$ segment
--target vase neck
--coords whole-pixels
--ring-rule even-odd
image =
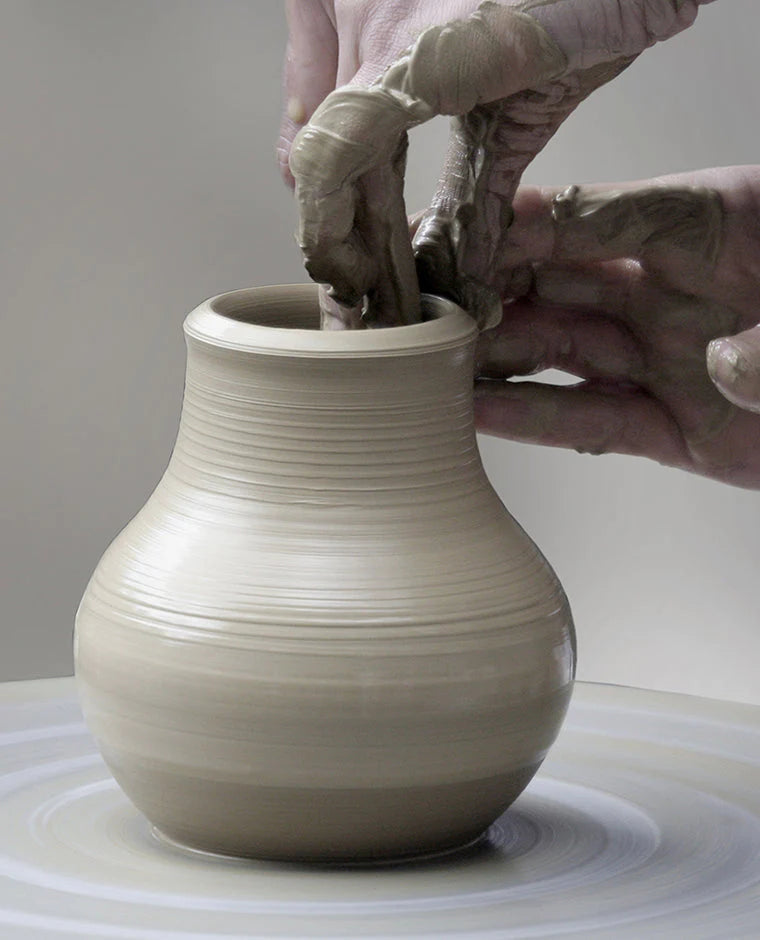
[[[169,471],[182,484],[213,493],[277,502],[345,497],[348,493],[419,493],[428,488],[461,484],[483,474],[472,424],[473,342],[461,343],[450,348],[362,358],[276,354],[226,349],[189,339],[187,374],[181,424]]]

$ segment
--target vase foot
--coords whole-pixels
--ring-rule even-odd
[[[234,854],[202,848],[169,836],[156,826],[151,826],[151,834],[157,842],[173,850],[194,856],[228,862],[248,863],[257,861],[325,868],[376,868],[433,863],[459,856],[466,857],[476,853],[489,845],[488,828],[469,839],[436,850],[415,852],[391,856],[344,858],[340,858],[269,854],[254,855]]]

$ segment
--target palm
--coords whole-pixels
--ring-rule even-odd
[[[590,196],[591,208],[571,209],[563,219],[552,218],[551,193],[524,189],[516,202],[517,213],[500,269],[511,272],[513,301],[500,326],[481,337],[481,375],[491,378],[479,384],[477,408],[480,429],[512,438],[598,453],[613,452],[642,455],[713,478],[745,486],[760,486],[760,416],[737,408],[718,392],[706,371],[705,352],[710,340],[752,328],[757,321],[757,287],[760,271],[760,168],[732,168],[661,180],[656,187],[636,187]],[[583,382],[571,387],[492,381],[554,367],[580,377]],[[641,201],[656,207],[656,193],[662,193],[667,211],[642,220]]]

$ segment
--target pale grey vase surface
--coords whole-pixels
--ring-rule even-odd
[[[473,428],[472,385],[475,327],[467,315],[446,300],[427,299],[429,319],[421,324],[377,330],[320,331],[316,289],[306,285],[236,291],[214,298],[192,311],[185,324],[189,361],[180,429],[169,467],[146,505],[108,548],[92,577],[78,611],[75,642],[76,674],[84,714],[110,768],[127,795],[165,837],[191,847],[226,854],[285,859],[385,859],[443,851],[475,840],[526,787],[558,733],[571,693],[575,662],[573,626],[567,600],[556,577],[536,547],[506,511],[483,472]]]

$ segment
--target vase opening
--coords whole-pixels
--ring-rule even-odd
[[[219,315],[243,323],[289,329],[319,330],[321,321],[317,286],[313,284],[285,285],[234,291],[219,295],[209,300],[209,308]],[[456,307],[449,300],[431,295],[422,295],[422,322],[429,322],[451,313]],[[396,327],[384,327],[383,329],[407,329],[407,325]]]
[[[316,286],[308,283],[303,285],[288,285],[238,290],[225,293],[211,299],[208,303],[210,310],[219,315],[238,322],[259,326],[289,329],[320,330],[320,313]]]
[[[443,349],[474,343],[478,331],[474,320],[451,300],[431,295],[423,295],[423,321],[419,323],[374,329],[344,330],[321,330],[318,288],[315,283],[247,288],[221,294],[206,301],[193,311],[185,321],[185,332],[189,338],[221,347],[282,353],[313,358],[323,356],[385,356],[424,350]]]

